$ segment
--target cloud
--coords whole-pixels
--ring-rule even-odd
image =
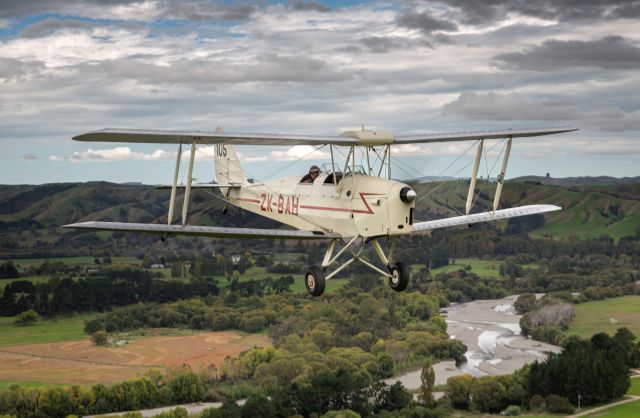
[[[24,161],[34,161],[38,159],[37,155],[33,153],[25,153],[22,157],[21,159]]]
[[[278,161],[307,160],[325,160],[330,158],[330,154],[321,150],[316,150],[314,147],[306,145],[297,145],[285,150],[275,150],[270,152],[270,156],[272,160]]]
[[[460,94],[458,98],[448,103],[443,106],[443,115],[460,115],[469,119],[492,120],[551,120],[556,121],[560,120],[575,119],[579,112],[576,104],[564,101],[541,99],[537,100],[515,93],[506,94],[465,92]]]
[[[64,1],[54,0],[31,0],[27,1],[17,0],[3,0],[0,12],[0,18],[13,18],[31,15],[46,14],[62,14],[86,17],[96,19],[110,18],[128,20],[146,20],[156,13],[150,13],[155,7],[158,2],[149,0],[68,0]]]
[[[493,0],[489,2],[479,2],[464,0],[441,0],[441,2],[454,7],[460,11],[462,21],[471,24],[489,23],[498,20],[504,19],[510,14],[517,14],[545,19],[552,19],[562,21],[573,21],[587,19],[611,19],[636,18],[640,16],[640,1],[636,0],[538,0],[534,1],[524,0]]]
[[[418,12],[413,10],[409,10],[399,14],[396,20],[397,25],[404,28],[420,30],[426,35],[430,35],[435,32],[440,31],[453,31],[457,29],[457,25],[450,21],[433,17],[432,13],[426,12]]]
[[[162,17],[171,19],[200,20],[242,21],[251,18],[258,8],[254,5],[250,4],[229,4],[221,2],[195,1],[174,1],[172,2],[167,2],[167,8],[162,12]]]
[[[541,45],[533,46],[521,52],[515,52],[496,55],[494,59],[501,68],[541,71],[563,70],[569,67],[595,67],[605,69],[637,70],[640,66],[640,48],[634,43],[620,36],[610,35],[597,40],[588,41],[574,40],[566,41],[553,39],[545,41]]]
[[[323,13],[327,13],[332,11],[330,8],[322,4],[322,3],[310,0],[294,0],[290,2],[292,11],[315,11]]]
[[[47,36],[57,31],[64,30],[85,29],[91,26],[89,23],[83,21],[72,19],[66,19],[49,18],[37,22],[26,27],[20,31],[19,36],[23,38],[38,38]]]
[[[4,81],[19,80],[26,80],[42,73],[45,68],[44,63],[37,61],[21,60],[10,58],[0,57],[0,82]]]
[[[577,104],[567,101],[528,97],[517,93],[499,94],[490,92],[486,93],[465,92],[453,101],[443,105],[443,115],[459,115],[469,119],[477,120],[516,121],[560,121],[577,123],[580,127],[600,131],[619,132],[640,130],[640,111],[626,111],[613,106],[600,106],[588,109],[581,108]]]
[[[190,59],[183,59],[161,65],[130,58],[122,58],[79,66],[78,71],[86,75],[106,76],[122,79],[131,79],[153,84],[195,84],[261,82],[337,82],[347,80],[353,77],[350,73],[328,66],[326,62],[301,55],[293,56],[281,55],[273,53],[264,53],[251,60],[248,56],[246,62],[233,62],[229,60],[210,60],[198,58]]]
[[[369,52],[376,53],[384,53],[396,50],[409,48],[412,43],[407,39],[399,37],[389,36],[391,37],[374,36],[366,37],[359,40],[359,43],[369,50]]]

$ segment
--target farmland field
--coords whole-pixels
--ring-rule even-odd
[[[587,338],[598,332],[606,332],[612,335],[619,327],[628,327],[636,336],[640,336],[640,296],[635,296],[627,296],[584,303],[575,305],[575,316],[567,332],[569,334],[578,335],[582,337]]]
[[[636,417],[640,416],[640,399],[635,401],[613,407],[604,411],[597,412],[593,414],[589,414],[588,417],[611,418],[625,418]]]
[[[26,381],[33,385],[40,383],[76,384],[110,383],[133,378],[154,368],[165,369],[173,366],[190,365],[195,371],[206,369],[215,373],[227,357],[234,357],[255,346],[265,346],[270,344],[269,339],[263,335],[227,331],[195,333],[190,335],[156,336],[129,339],[126,345],[119,347],[98,347],[87,339],[82,340],[35,344],[7,345],[0,347],[0,382],[7,386],[14,382]]]
[[[640,378],[637,377],[635,378],[630,379],[631,383],[631,385],[627,393],[629,395],[640,396]]]
[[[14,318],[10,317],[0,317],[0,347],[11,345],[43,343],[52,343],[64,341],[70,341],[86,339],[87,337],[84,333],[84,321],[96,317],[98,314],[83,314],[70,317],[61,317],[50,320],[42,320],[31,326],[20,326],[14,325]]]
[[[434,275],[442,273],[447,273],[464,269],[468,266],[472,268],[468,271],[482,277],[491,277],[500,278],[499,267],[502,262],[498,260],[483,260],[471,258],[452,258],[449,265],[433,268],[431,273]],[[522,268],[538,268],[538,265],[534,264],[524,264]],[[411,271],[416,272],[424,266],[421,265],[414,265]]]

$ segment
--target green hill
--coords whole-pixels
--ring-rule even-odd
[[[581,239],[594,238],[607,235],[616,240],[622,237],[635,235],[637,229],[640,225],[640,183],[604,186],[600,185],[567,187],[541,184],[537,182],[522,182],[510,181],[504,185],[500,208],[542,203],[553,204],[563,207],[563,211],[553,212],[545,215],[545,226],[532,232],[533,236],[541,237],[566,238],[574,236]],[[463,179],[449,182],[414,184],[419,197],[416,219],[433,219],[445,216],[453,216],[463,212],[469,183]],[[476,197],[474,211],[489,210],[492,206],[495,184],[487,182],[479,182],[476,187]]]
[[[0,186],[0,248],[13,250],[21,247],[37,248],[64,239],[84,240],[83,244],[108,237],[111,233],[85,233],[62,230],[59,226],[68,223],[87,220],[165,223],[170,191],[156,189],[151,186],[114,184],[105,182],[36,185]],[[536,237],[568,238],[573,236],[583,239],[607,235],[615,239],[635,234],[640,224],[640,183],[564,187],[533,182],[509,181],[504,187],[501,203],[502,208],[528,204],[547,203],[559,205],[564,210],[547,214],[544,226],[531,232]],[[414,185],[419,197],[415,220],[426,220],[458,215],[464,210],[468,184],[464,179],[442,182],[418,183]],[[226,217],[220,212],[225,203],[208,191],[196,190],[193,194],[189,220],[194,224],[274,228],[280,226],[276,222],[232,207]],[[474,211],[490,210],[496,185],[488,182],[478,182]],[[182,203],[179,197],[177,214]]]

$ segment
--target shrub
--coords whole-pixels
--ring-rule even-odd
[[[25,326],[31,325],[37,322],[41,317],[32,309],[28,310],[23,312],[17,315],[14,322],[16,325]]]
[[[573,414],[574,408],[567,398],[552,394],[551,394],[546,397],[545,403],[548,411],[554,413]]]
[[[91,339],[93,343],[99,346],[103,346],[107,344],[108,340],[108,333],[104,330],[100,330],[91,334]]]
[[[532,411],[538,411],[544,408],[545,404],[544,399],[541,395],[535,394],[537,395],[532,396],[530,400],[529,406]]]
[[[521,411],[520,407],[516,405],[510,405],[505,409],[501,415],[508,416],[516,416],[520,415]]]

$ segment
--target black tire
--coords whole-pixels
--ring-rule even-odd
[[[401,262],[397,262],[389,268],[391,276],[389,279],[389,285],[394,291],[398,292],[403,291],[407,288],[409,280],[409,270],[405,264]]]
[[[309,294],[315,297],[322,295],[324,293],[326,285],[325,275],[322,269],[316,266],[311,266],[307,271],[304,276],[305,286]]]

